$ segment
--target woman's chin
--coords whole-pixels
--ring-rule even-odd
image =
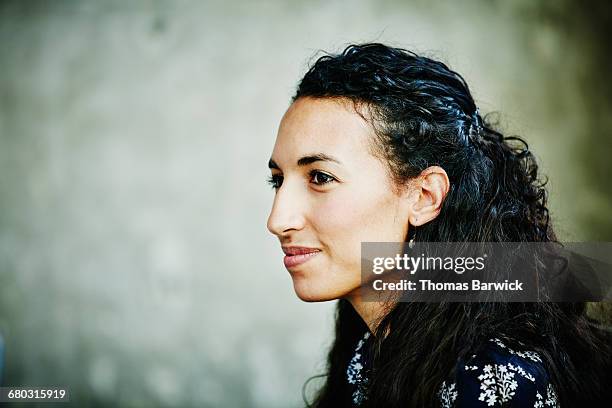
[[[329,300],[331,299],[325,297],[320,294],[315,292],[295,289],[295,292],[299,299],[306,302],[317,302]]]
[[[303,280],[298,280],[294,279],[294,290],[296,294],[302,301],[309,302],[320,302],[333,300],[338,299],[344,294],[333,290],[328,287],[318,287],[312,284]]]
[[[299,299],[306,302],[317,302],[326,301],[334,299],[329,292],[315,289],[310,285],[306,284],[303,282],[294,282],[294,290]]]

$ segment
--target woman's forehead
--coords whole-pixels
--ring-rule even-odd
[[[348,163],[370,155],[368,147],[374,130],[354,109],[351,102],[342,101],[337,99],[307,98],[300,98],[290,106],[281,120],[272,159],[278,163],[288,160],[295,162],[296,158],[313,154],[322,153]]]

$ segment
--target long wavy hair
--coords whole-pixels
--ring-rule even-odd
[[[352,101],[356,112],[369,122],[375,130],[377,151],[388,163],[391,176],[399,185],[416,176],[428,166],[441,166],[448,173],[450,188],[438,217],[418,229],[417,242],[556,242],[557,238],[549,222],[545,181],[540,180],[537,164],[525,141],[519,137],[506,137],[498,130],[496,121],[481,116],[465,80],[443,63],[400,48],[394,48],[376,42],[349,46],[340,54],[327,54],[317,59],[302,79],[292,100],[303,97],[326,98],[343,98]],[[438,407],[437,393],[442,382],[453,374],[458,359],[474,351],[493,333],[529,347],[541,354],[562,406],[594,406],[610,385],[605,377],[611,355],[609,334],[586,315],[584,303],[507,303],[493,302],[471,303],[441,303],[398,302],[379,320],[372,346],[372,368],[364,407]],[[337,303],[334,341],[329,351],[324,383],[310,404],[304,396],[306,406],[318,408],[350,406],[346,368],[356,343],[368,328],[347,300],[341,298]]]

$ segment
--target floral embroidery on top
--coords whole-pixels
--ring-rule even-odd
[[[366,341],[370,337],[370,333],[368,330],[359,341],[355,349],[354,354],[347,367],[347,381],[351,384],[355,385],[355,388],[352,394],[353,403],[357,405],[361,404],[365,398],[365,390],[368,380],[362,371],[364,367],[363,354],[362,348]]]
[[[532,406],[536,408],[559,408],[557,397],[553,386],[548,382],[547,377],[539,375],[537,382],[535,374],[541,372],[541,365],[542,360],[539,354],[534,351],[517,351],[510,348],[497,338],[488,339],[499,348],[489,348],[487,353],[479,356],[474,354],[463,363],[458,366],[459,371],[455,381],[448,384],[445,380],[440,387],[438,395],[442,408],[451,408],[458,404],[462,405],[467,403],[478,405],[477,400],[487,406],[498,406],[509,402],[523,406]],[[546,394],[545,400],[542,394]]]
[[[486,401],[488,406],[492,406],[498,402],[498,397],[500,398],[500,402],[503,403],[508,402],[515,395],[515,391],[518,387],[518,382],[514,379],[515,373],[508,370],[507,366],[499,364],[492,365],[486,364],[483,369],[484,373],[477,377],[481,382],[481,392],[478,399],[481,401]]]
[[[536,408],[559,408],[558,398],[554,389],[541,365],[542,359],[536,351],[513,350],[497,338],[491,338],[488,344],[492,344],[479,354],[473,354],[466,360],[459,363],[454,381],[443,381],[437,393],[441,408],[451,408],[457,406],[498,406],[508,403],[518,406],[532,406]],[[358,342],[346,371],[348,384],[352,385],[351,392],[353,406],[359,407],[367,397],[368,374],[369,372],[367,356],[368,350],[368,341],[371,334],[368,330]]]
[[[509,353],[517,355],[523,358],[527,358],[533,361],[541,363],[542,362],[541,358],[537,352],[531,351],[516,351],[505,345],[499,338],[493,338],[488,340],[495,343],[500,347],[506,349]]]
[[[543,397],[538,391],[536,394],[536,401],[534,404],[534,408],[543,408],[546,406],[548,407],[559,408],[559,405],[557,401],[557,396],[551,384],[549,384],[547,388],[546,400],[542,401]]]
[[[522,376],[532,382],[535,382],[535,377],[529,373],[528,373],[519,365],[514,365],[510,363],[507,364],[507,365],[509,369],[517,372]]]
[[[452,383],[448,385],[444,381],[438,392],[438,396],[443,408],[451,408],[453,403],[456,399],[458,394],[456,390],[456,383]]]

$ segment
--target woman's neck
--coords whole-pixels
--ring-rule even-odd
[[[364,300],[360,292],[356,290],[356,292],[349,294],[346,298],[351,304],[355,310],[366,324],[372,334],[375,334],[377,328],[380,322],[389,310],[389,302],[379,301],[375,301],[368,298],[368,300]]]

